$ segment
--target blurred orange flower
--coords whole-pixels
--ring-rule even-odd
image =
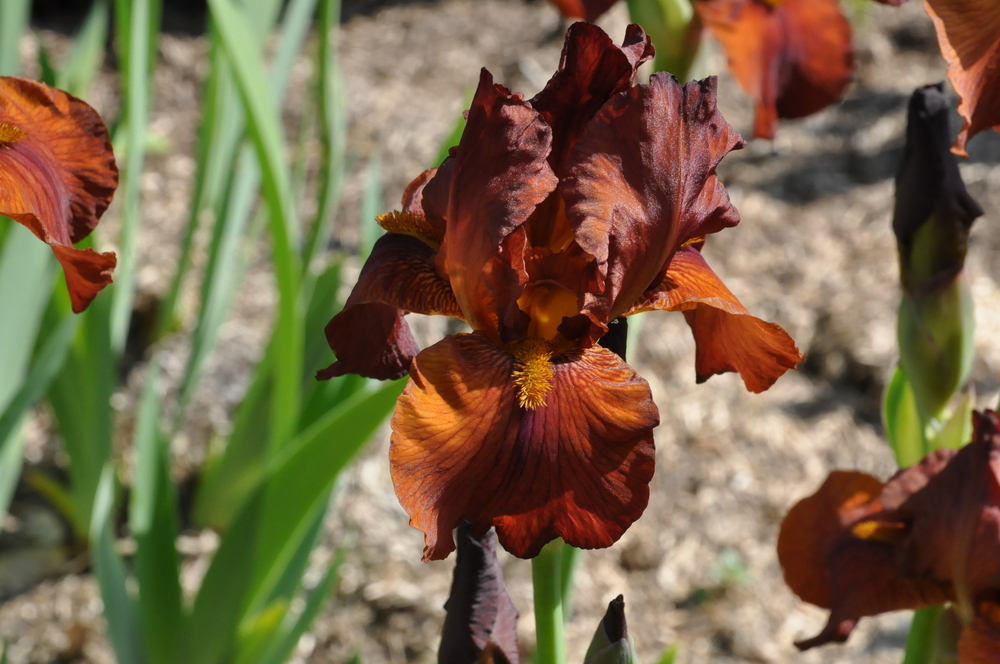
[[[692,0],[698,17],[720,43],[727,55],[730,70],[743,89],[755,99],[756,107],[753,133],[756,138],[774,139],[778,118],[801,118],[819,111],[839,99],[853,75],[853,51],[849,22],[840,10],[838,0]],[[615,3],[605,0],[551,0],[564,15],[593,21]]]
[[[11,77],[0,77],[0,213],[26,226],[41,240],[50,245],[64,271],[74,312],[82,312],[102,288],[112,281],[111,274],[116,264],[115,253],[97,253],[90,249],[76,250],[72,245],[88,236],[111,201],[118,179],[118,173],[106,128],[97,113],[84,102],[62,91],[34,81]]]
[[[963,119],[963,126],[952,148],[956,154],[967,157],[966,142],[976,134],[991,127],[1000,132],[1000,11],[995,0],[925,0],[924,6],[935,27],[940,49],[948,65],[948,77],[961,99],[958,110]],[[884,4],[899,5],[906,0],[878,0]]]
[[[846,640],[860,618],[894,610],[922,608],[953,601],[965,626],[959,641],[959,664],[995,663],[1000,649],[1000,419],[993,410],[973,414],[975,432],[971,443],[960,450],[942,450],[931,453],[921,463],[901,471],[885,484],[862,472],[834,471],[815,495],[800,501],[785,518],[779,535],[778,553],[788,585],[801,599],[831,611],[828,623],[818,636],[795,644],[801,649]]]
[[[392,417],[391,470],[396,492],[413,525],[425,533],[425,559],[442,559],[454,549],[452,530],[466,518],[479,533],[495,525],[501,544],[517,556],[531,557],[556,536],[583,549],[610,546],[646,507],[654,457],[652,431],[659,418],[648,385],[618,355],[598,344],[616,318],[651,309],[684,311],[697,342],[696,371],[700,380],[724,371],[738,371],[752,391],[764,390],[802,357],[782,328],[750,316],[707,265],[699,250],[704,237],[740,220],[714,170],[725,154],[745,143],[717,111],[715,78],[682,86],[667,74],[654,76],[649,85],[631,86],[636,68],[653,54],[648,38],[638,26],[630,26],[621,49],[593,24],[579,23],[569,29],[559,69],[543,90],[529,102],[496,84],[484,69],[460,143],[440,167],[421,174],[405,191],[402,211],[379,216],[386,233],[376,244],[343,311],[327,325],[327,337],[339,360],[318,375],[321,379],[350,372],[382,379],[412,374]],[[407,312],[448,315],[466,320],[475,332],[450,336],[419,353],[402,315]]]
[[[770,139],[774,137],[778,118],[801,118],[819,111],[839,99],[853,75],[853,52],[849,22],[842,14],[837,0],[695,0],[694,5],[698,14],[726,52],[730,70],[745,91],[753,97],[756,103],[754,137]]]

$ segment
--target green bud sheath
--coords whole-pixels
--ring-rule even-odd
[[[970,226],[983,211],[967,192],[950,149],[948,121],[949,105],[941,83],[917,89],[910,100],[906,143],[902,165],[897,176],[893,228],[897,238],[903,296],[899,312],[898,331],[901,365],[910,381],[921,418],[925,422],[940,416],[955,392],[967,378],[972,356],[973,315],[968,286],[962,275]]]

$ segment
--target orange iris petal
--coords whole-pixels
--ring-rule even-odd
[[[689,246],[679,250],[670,261],[665,277],[657,287],[646,292],[643,297],[628,313],[653,310],[683,311],[696,340],[696,372],[700,382],[711,376],[730,371],[739,372],[748,390],[758,393],[768,389],[786,370],[795,366],[803,357],[788,334],[780,326],[753,317],[708,266],[697,247]]]
[[[411,379],[399,401],[392,422],[391,470],[398,499],[411,518],[411,525],[425,532],[425,559],[442,559],[455,548],[451,532],[464,518],[471,521],[475,530],[495,525],[502,545],[520,558],[535,556],[545,543],[557,537],[581,548],[608,547],[639,517],[646,506],[654,459],[652,431],[659,419],[647,383],[611,352],[598,347],[553,364],[552,386],[543,405],[529,411],[518,406],[518,388],[513,378],[514,358],[477,333],[447,338],[420,353],[413,363]]]
[[[925,7],[935,26],[941,51],[948,64],[948,76],[960,97],[958,111],[963,119],[963,126],[952,149],[956,154],[967,156],[965,147],[968,139],[990,126],[1000,131],[1000,9],[994,0],[925,0]]]
[[[73,309],[77,313],[83,311],[100,290],[110,282],[116,259],[114,254],[74,249],[71,245],[89,235],[110,202],[117,184],[118,174],[106,128],[95,111],[83,102],[62,91],[25,79],[0,77],[0,146],[0,213],[19,222],[52,247],[65,272]]]
[[[405,375],[418,349],[402,316],[407,312],[458,317],[462,315],[448,282],[440,278],[435,271],[435,250],[413,236],[387,232],[377,241],[343,310],[334,317],[326,327],[327,340],[337,357],[337,362],[317,374],[322,380],[352,372],[375,379],[391,379]]]
[[[817,112],[838,99],[853,76],[853,55],[849,23],[840,10],[838,0],[786,0],[774,5],[756,0],[699,0],[694,4],[700,16],[727,53],[730,69],[740,84],[756,101],[754,136],[760,138],[773,138],[778,117],[797,118]]]

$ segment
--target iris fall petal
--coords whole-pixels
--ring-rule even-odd
[[[403,316],[406,312],[461,317],[462,313],[448,282],[436,275],[434,259],[436,253],[432,247],[415,237],[398,233],[387,233],[377,240],[353,290],[342,311],[335,316],[326,327],[327,340],[338,358],[334,364],[318,373],[317,378],[326,379],[350,373],[383,380],[398,378],[405,374],[418,350]]]
[[[838,99],[852,78],[853,53],[849,23],[840,10],[838,0],[696,0],[695,7],[704,22],[726,52],[730,69],[741,86],[756,102],[754,137],[773,139],[778,118],[798,118],[817,112]]]
[[[26,226],[40,239],[50,245],[65,271],[73,310],[78,313],[84,310],[97,293],[112,280],[111,273],[117,262],[114,254],[75,249],[72,245],[88,236],[110,203],[117,184],[118,174],[106,128],[97,113],[85,103],[64,92],[28,79],[0,77],[0,213]]]
[[[478,333],[446,338],[419,354],[413,364],[410,383],[400,398],[392,422],[390,466],[398,498],[411,518],[411,525],[425,532],[425,559],[441,559],[454,549],[452,530],[466,518],[479,530],[496,525],[499,540],[508,551],[520,557],[534,557],[545,543],[559,537],[579,548],[609,547],[645,509],[653,466],[652,430],[659,420],[647,383],[613,353],[598,346],[553,364],[552,385],[544,405],[529,411],[518,406],[517,388],[512,377],[515,359]]]
[[[700,382],[714,375],[731,371],[739,372],[749,390],[756,393],[766,390],[787,370],[794,367],[803,357],[788,334],[779,326],[752,316],[711,269],[695,246],[687,246],[679,250],[671,260],[665,275],[656,287],[647,291],[644,296],[628,313],[653,310],[683,311],[696,340],[696,373]]]

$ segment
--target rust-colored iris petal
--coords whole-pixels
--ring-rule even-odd
[[[560,12],[564,16],[570,18],[580,18],[586,21],[593,22],[610,8],[618,0],[550,0]]]
[[[26,226],[40,239],[52,247],[66,274],[73,310],[80,313],[99,291],[111,281],[111,273],[116,263],[115,254],[73,249],[72,244],[88,236],[110,203],[117,184],[118,174],[106,128],[97,113],[83,102],[64,92],[28,79],[0,77],[0,213]]]
[[[925,7],[935,26],[941,51],[948,64],[948,76],[960,97],[958,111],[963,119],[963,126],[952,149],[958,154],[966,156],[966,142],[974,135],[992,126],[1000,132],[1000,13],[995,0],[925,0]]]
[[[578,22],[568,29],[558,69],[542,91],[530,101],[553,131],[552,146],[548,161],[557,176],[564,176],[567,159],[585,127],[603,105],[615,94],[630,87],[636,71],[640,65],[652,57],[653,49],[649,38],[639,25],[630,25],[620,49],[605,32],[591,23]],[[538,207],[527,225],[533,247],[550,247],[570,230],[561,206],[562,198],[555,193]]]
[[[777,546],[779,561],[783,567],[785,582],[802,600],[828,609],[831,604],[830,572],[827,566],[827,558],[846,527],[873,509],[869,504],[882,491],[883,483],[876,478],[862,472],[834,471],[815,494],[797,503],[789,512],[782,523]]]
[[[832,609],[828,624],[818,636],[796,644],[802,649],[846,639],[859,617],[907,608],[914,609],[955,601],[960,614],[968,616],[981,612],[1000,591],[1000,419],[994,411],[987,411],[973,416],[975,431],[972,442],[960,450],[936,450],[919,463],[899,472],[869,502],[860,502],[874,487],[852,492],[851,487],[870,480],[852,480],[844,473],[834,474],[817,494],[796,504],[783,524],[779,542],[779,556],[791,588],[804,599]],[[823,534],[817,537],[805,531],[808,524]]]
[[[816,494],[801,501],[792,508],[782,524],[778,542],[778,555],[789,587],[803,600],[831,610],[828,624],[818,636],[795,643],[803,650],[826,643],[845,641],[859,618],[888,611],[929,606],[951,599],[949,583],[938,580],[920,578],[899,567],[897,546],[907,534],[894,522],[878,524],[871,528],[856,528],[857,524],[878,518],[883,505],[877,500],[884,486],[876,478],[857,472],[834,471]],[[880,537],[879,525],[891,535]]]
[[[586,285],[583,312],[595,323],[584,343],[592,343],[603,334],[606,323],[628,310],[654,281],[677,249],[686,241],[737,224],[740,217],[714,172],[725,154],[746,144],[715,108],[717,80],[713,77],[681,86],[671,75],[660,73],[653,76],[649,85],[636,86],[612,98],[592,120],[571,157],[574,163],[562,187],[568,218],[579,246],[595,258],[591,283]]]
[[[994,615],[977,615],[969,625],[962,631],[958,646],[958,656],[960,664],[998,664],[1000,660],[1000,623],[996,622],[1000,615],[1000,607],[990,602],[988,607]]]
[[[756,101],[754,137],[773,139],[778,117],[797,118],[817,112],[838,99],[852,77],[853,53],[849,23],[840,10],[838,0],[784,0],[772,3],[761,0],[699,0],[694,4],[700,16],[727,53],[730,69],[740,84]]]
[[[424,559],[441,559],[454,549],[452,530],[467,518],[478,531],[495,524],[500,542],[509,552],[521,557],[535,556],[545,543],[557,537],[581,548],[609,547],[645,509],[654,462],[652,430],[658,423],[658,414],[647,383],[610,351],[596,347],[553,365],[552,386],[543,405],[529,411],[519,407],[513,357],[477,333],[447,338],[420,353],[413,363],[410,381],[399,400],[392,421],[390,467],[398,498],[411,518],[411,524],[425,533]]]
[[[696,341],[696,373],[700,383],[713,375],[731,371],[739,372],[749,390],[756,393],[766,390],[788,369],[793,368],[803,357],[788,334],[779,326],[752,316],[709,267],[696,246],[681,248],[672,258],[665,275],[656,287],[647,291],[628,313],[651,310],[683,311]]]
[[[407,372],[411,361],[418,351],[403,315],[407,312],[461,317],[461,312],[448,283],[436,274],[434,264],[435,251],[416,237],[388,232],[377,241],[343,310],[334,317],[326,327],[327,339],[338,360],[317,374],[317,378],[324,379],[351,373],[382,380],[398,378]]]
[[[428,190],[429,183],[434,180],[438,174],[438,168],[432,168],[424,171],[407,186],[402,197],[402,207],[404,212],[424,217],[428,220],[438,236],[443,237],[445,232],[445,222],[443,217],[447,203],[447,187],[445,186],[447,178],[443,176],[439,181],[437,189]],[[443,200],[433,200],[433,196],[444,192]]]
[[[497,340],[508,335],[499,328],[501,322],[517,311],[516,301],[523,286],[520,275],[511,268],[512,258],[504,253],[504,240],[527,220],[537,205],[559,184],[546,160],[551,146],[551,131],[535,110],[519,96],[494,83],[491,75],[484,69],[469,113],[466,127],[452,160],[447,160],[425,190],[427,196],[435,191],[437,179],[450,176],[445,239],[440,259],[463,312],[474,329],[486,331]]]

